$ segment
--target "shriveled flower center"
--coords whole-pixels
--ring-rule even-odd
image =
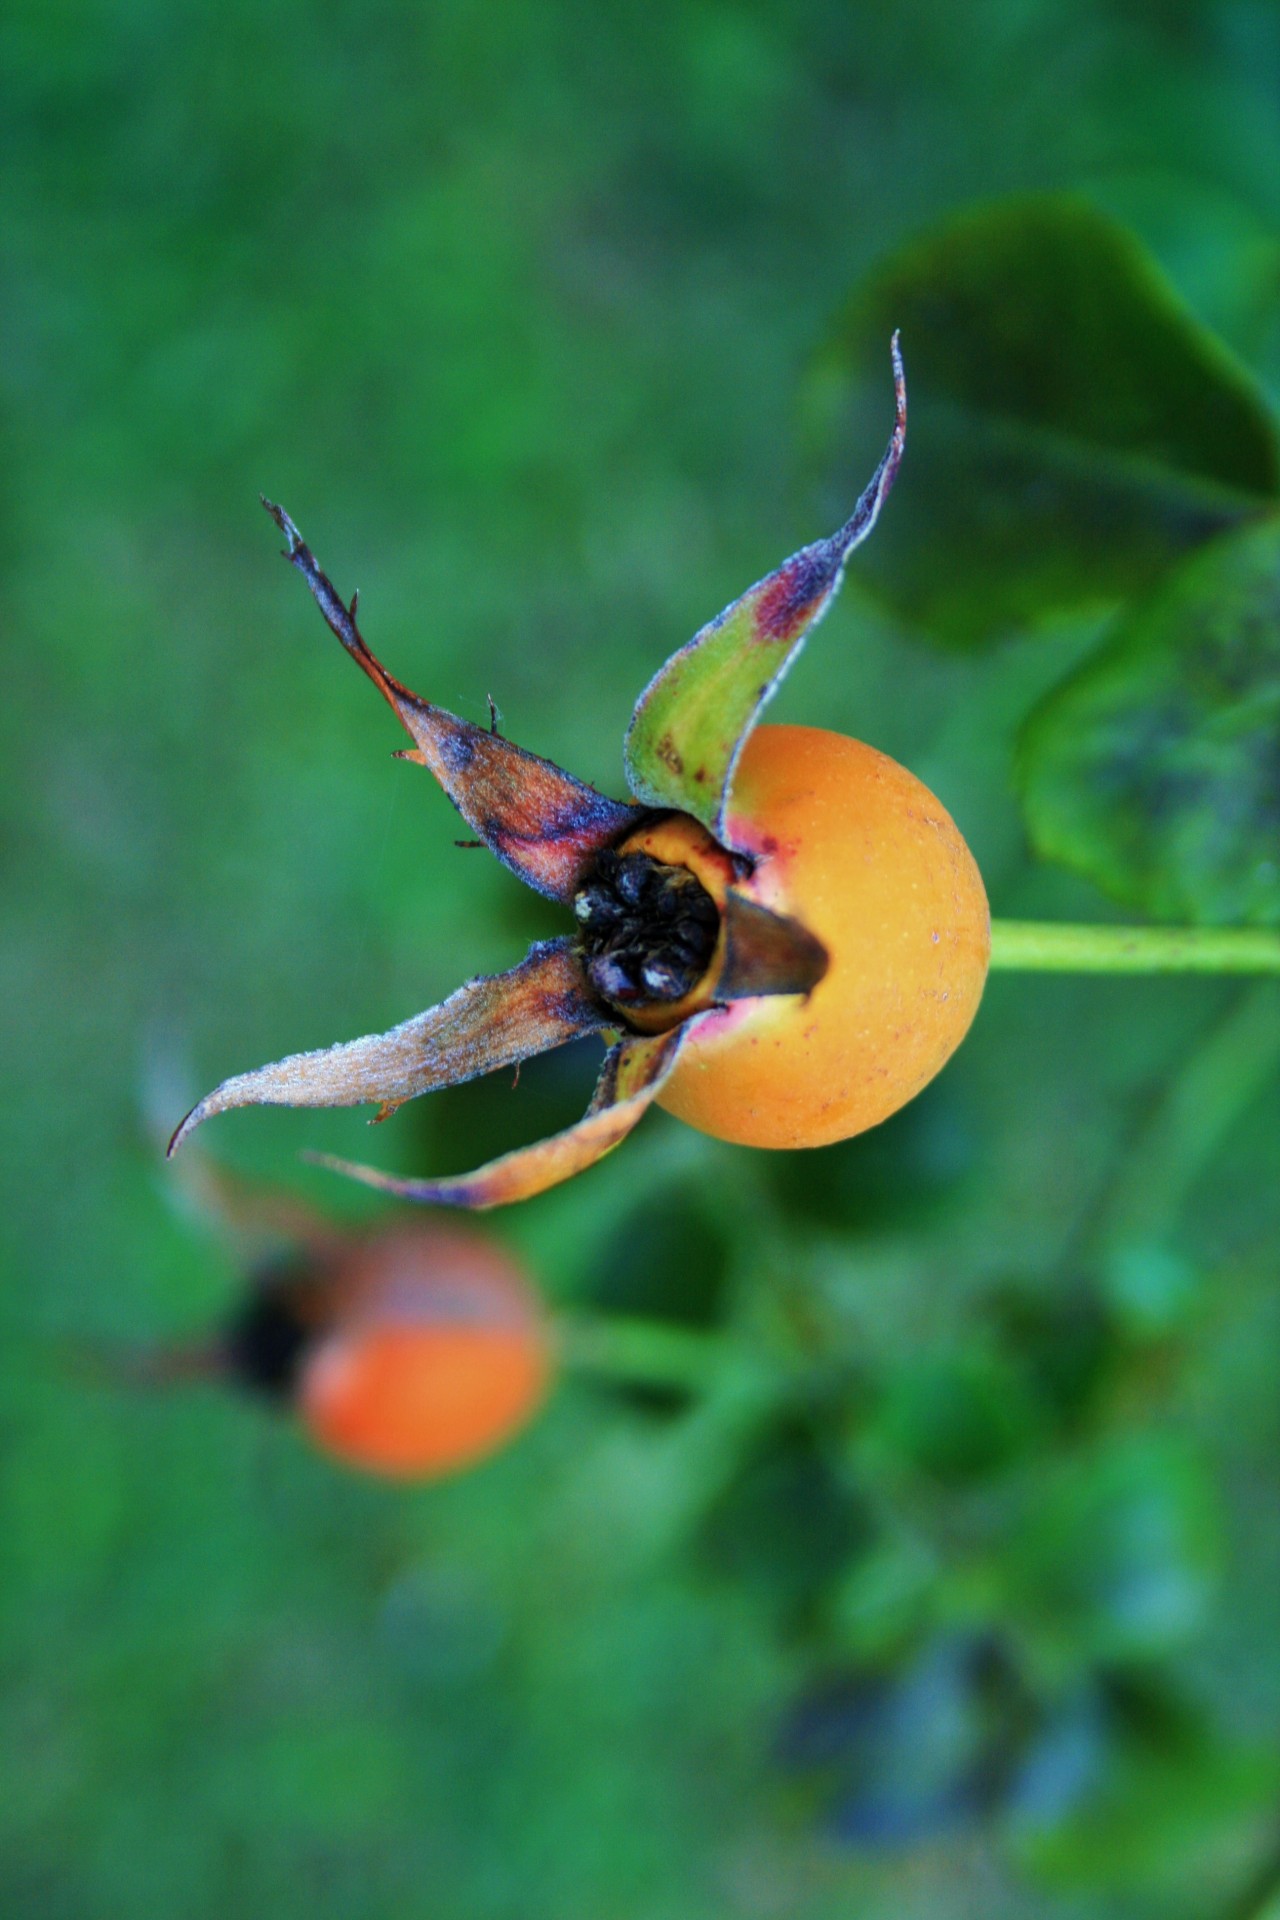
[[[574,910],[581,930],[580,949],[589,981],[603,1000],[622,1009],[677,1002],[691,993],[705,976],[716,946],[721,918],[712,896],[688,868],[662,864],[645,852],[605,852],[601,854],[590,878],[575,895]]]

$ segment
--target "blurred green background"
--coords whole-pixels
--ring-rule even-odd
[[[484,854],[454,850],[455,816],[421,773],[390,761],[399,730],[323,629],[255,496],[284,501],[394,672],[469,718],[494,694],[510,735],[615,792],[631,701],[663,657],[735,593],[842,514],[884,445],[891,400],[882,340],[864,429],[831,463],[806,441],[804,395],[852,289],[920,228],[985,197],[1069,187],[1140,236],[1191,309],[1280,397],[1280,11],[1272,4],[1057,0],[760,5],[228,0],[221,8],[12,0],[0,16],[0,553],[5,1191],[0,1299],[0,1912],[49,1920],[299,1913],[316,1920],[684,1920],[768,1916],[1262,1916],[1274,1896],[1280,1819],[1280,1016],[1275,985],[996,977],[962,1054],[900,1118],[846,1147],[780,1160],[702,1140],[657,1113],[611,1162],[494,1223],[561,1307],[683,1326],[702,1384],[662,1392],[572,1373],[533,1431],[470,1477],[406,1493],[342,1475],[258,1409],[212,1393],[121,1392],[75,1362],[80,1344],[173,1338],[215,1322],[240,1284],[231,1254],[175,1204],[153,1133],[227,1072],[394,1023],[562,924]],[[1092,920],[1119,913],[1087,879],[1031,859],[1011,770],[1023,718],[1097,642],[1118,591],[1113,571],[1034,623],[993,595],[992,644],[937,646],[857,574],[775,709],[860,735],[909,764],[941,796],[974,846],[999,915]],[[589,1047],[425,1101],[369,1140],[360,1114],[239,1114],[210,1130],[210,1151],[356,1218],[368,1199],[296,1161],[312,1145],[419,1171],[458,1169],[580,1111],[594,1064]],[[886,521],[901,569],[930,546],[910,482],[928,463],[927,411]]]

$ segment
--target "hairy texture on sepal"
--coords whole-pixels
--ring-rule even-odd
[[[535,944],[522,964],[503,975],[474,978],[443,1002],[383,1034],[368,1036],[322,1050],[298,1054],[227,1080],[195,1106],[179,1126],[168,1147],[171,1155],[196,1127],[215,1114],[250,1105],[334,1107],[380,1102],[379,1120],[405,1101],[425,1092],[461,1082],[540,1053],[607,1024],[607,1017],[589,996],[571,940],[564,938]]]
[[[618,1042],[607,1054],[587,1115],[572,1127],[545,1140],[507,1154],[466,1175],[431,1180],[395,1177],[373,1168],[325,1155],[308,1155],[314,1162],[408,1201],[480,1211],[530,1198],[575,1176],[606,1155],[631,1132],[670,1074],[685,1038],[698,1024],[696,1019],[669,1033],[650,1037],[628,1037]]]
[[[609,799],[541,757],[522,750],[494,731],[464,720],[420,698],[385,669],[366,644],[357,627],[355,597],[347,607],[321,569],[285,509],[263,499],[263,504],[287,540],[286,558],[301,573],[331,630],[390,704],[417,745],[401,755],[428,767],[469,826],[510,870],[536,890],[556,900],[569,901],[601,849],[616,844],[642,817],[640,809]]]
[[[848,556],[872,530],[895,477],[905,443],[906,401],[902,363],[896,333],[892,345],[897,419],[886,452],[848,522],[833,535],[800,550],[731,605],[666,662],[643,693],[634,713],[624,748],[628,779],[635,796],[653,806],[691,813],[726,845],[725,814],[737,759],[760,714],[799,651],[810,628],[822,617],[839,587]]]

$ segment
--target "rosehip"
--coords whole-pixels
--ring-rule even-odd
[[[219,1349],[229,1375],[296,1408],[310,1436],[325,1452],[353,1466],[396,1478],[438,1477],[469,1466],[497,1449],[530,1420],[544,1398],[550,1375],[549,1338],[534,1295],[514,1261],[486,1238],[455,1228],[401,1227],[351,1241],[329,1271],[304,1267],[267,1276],[235,1319]]]
[[[798,726],[761,726],[750,736],[737,767],[728,819],[733,844],[754,856],[750,875],[737,878],[731,860],[689,816],[672,815],[635,835],[625,848],[689,868],[720,906],[731,884],[757,904],[802,923],[827,950],[828,969],[807,995],[758,997],[734,1002],[700,1019],[657,1097],[659,1104],[702,1131],[742,1144],[773,1148],[817,1147],[863,1131],[894,1113],[939,1071],[968,1031],[983,990],[990,949],[988,905],[977,865],[950,816],[924,785],[889,757],[845,736]],[[696,993],[671,1012],[680,1018],[698,1010]]]
[[[655,1099],[696,1126],[736,1142],[774,1147],[815,1146],[854,1134],[891,1114],[937,1072],[965,1034],[978,1004],[990,952],[987,906],[976,866],[946,811],[912,775],[861,743],[797,726],[755,731],[761,711],[840,584],[848,557],[872,529],[896,474],[906,435],[905,378],[894,337],[896,423],[885,455],[845,526],[785,560],[670,658],[639,699],[624,746],[633,803],[610,800],[547,762],[409,692],[370,652],[355,619],[282,509],[266,503],[330,628],[385,697],[416,744],[404,755],[430,769],[480,840],[533,888],[573,906],[577,935],[538,944],[509,974],[471,980],[447,1000],[386,1033],[291,1057],[223,1082],[185,1118],[170,1149],[207,1117],[245,1104],[348,1105],[378,1101],[380,1118],[414,1095],[519,1061],[589,1031],[615,1034],[586,1117],[563,1133],[453,1179],[400,1179],[344,1162],[329,1162],[374,1186],[417,1200],[481,1209],[528,1196],[576,1173],[616,1145]]]
[[[463,1469],[496,1450],[532,1419],[548,1390],[552,1372],[550,1332],[536,1291],[515,1259],[491,1238],[467,1227],[418,1222],[365,1233],[339,1229],[287,1193],[250,1184],[196,1160],[186,1183],[189,1199],[239,1246],[264,1239],[292,1244],[294,1251],[253,1268],[246,1292],[220,1332],[190,1344],[127,1356],[95,1354],[111,1376],[138,1384],[175,1384],[201,1378],[236,1385],[296,1414],[317,1447],[352,1466],[393,1478],[435,1478]]]

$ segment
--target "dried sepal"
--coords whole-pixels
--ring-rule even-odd
[[[519,966],[501,975],[476,977],[436,1006],[379,1035],[371,1035],[325,1049],[297,1054],[225,1081],[194,1107],[177,1129],[169,1145],[170,1154],[206,1119],[231,1109],[251,1105],[338,1107],[380,1102],[379,1120],[409,1099],[531,1057],[607,1025],[607,1018],[590,997],[570,938],[537,943]]]
[[[905,442],[907,396],[897,334],[892,343],[897,418],[886,452],[848,522],[833,535],[800,550],[731,605],[666,662],[643,693],[634,712],[624,748],[629,783],[636,797],[653,807],[678,809],[694,816],[727,846],[725,815],[737,759],[760,714],[799,651],[808,631],[822,616],[837,591],[849,555],[872,530],[895,477]]]
[[[356,624],[357,599],[346,605],[319,566],[285,509],[264,499],[262,503],[287,539],[286,558],[301,573],[331,630],[390,704],[417,746],[401,755],[428,767],[469,826],[508,868],[538,892],[568,902],[600,851],[621,839],[641,819],[641,810],[603,795],[541,757],[522,750],[493,730],[464,720],[420,698],[385,669],[366,644]]]
[[[830,958],[825,946],[797,920],[774,912],[730,888],[721,909],[724,932],[721,966],[712,991],[715,1001],[723,1003],[760,996],[805,995],[818,985],[828,970]]]
[[[330,1155],[308,1155],[312,1161],[397,1197],[416,1202],[481,1211],[530,1198],[581,1173],[613,1149],[632,1131],[672,1070],[685,1037],[698,1024],[695,1019],[670,1032],[649,1037],[629,1036],[616,1043],[606,1056],[590,1106],[582,1120],[557,1135],[499,1157],[469,1174],[436,1179],[402,1178]]]

